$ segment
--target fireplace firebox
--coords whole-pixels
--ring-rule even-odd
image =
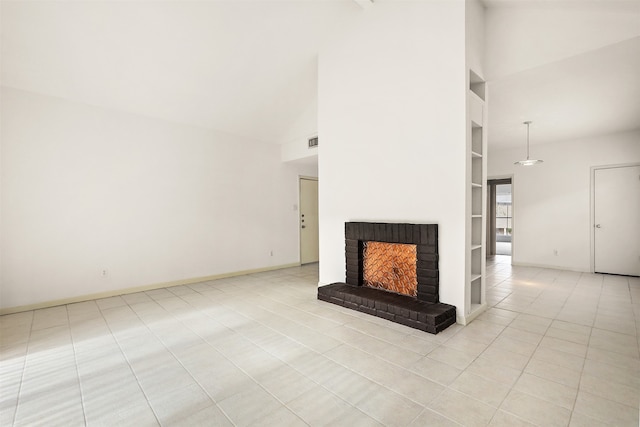
[[[363,285],[386,290],[415,297],[417,296],[417,249],[416,245],[367,241],[363,243]]]
[[[361,222],[346,222],[345,230],[346,283],[336,283],[318,288],[318,299],[387,319],[411,327],[433,333],[438,333],[455,322],[455,306],[439,303],[438,238],[438,224],[373,223]]]

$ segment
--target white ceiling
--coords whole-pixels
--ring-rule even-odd
[[[640,0],[484,0],[489,6],[486,13],[485,76],[489,82],[489,143],[491,148],[507,148],[519,145],[524,148],[526,140],[526,120],[531,120],[531,145],[631,130],[640,128]]]
[[[270,142],[286,142],[300,116],[317,100],[317,54],[323,41],[363,11],[353,0],[225,1],[192,2],[56,2],[2,1],[2,84],[80,102],[210,128]],[[489,140],[492,147],[510,147],[522,145],[527,131],[522,122],[531,119],[531,144],[640,128],[640,0],[529,0],[484,0],[488,4],[486,46],[490,104]]]
[[[526,133],[525,120],[530,120],[531,145],[562,140],[567,140],[596,135],[601,135],[640,128],[640,37],[629,40],[511,75],[490,83],[489,135],[492,148],[504,148],[519,144],[524,148]]]
[[[317,95],[317,56],[321,42],[347,19],[362,9],[352,0],[324,1],[232,1],[166,2],[152,1],[114,2],[73,2],[65,1],[31,2],[2,0],[2,85],[46,94],[89,104],[206,127],[270,142],[278,142],[289,126]]]

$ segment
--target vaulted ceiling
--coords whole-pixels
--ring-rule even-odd
[[[362,8],[351,0],[327,1],[236,1],[167,2],[145,1],[70,2],[66,1],[30,2],[2,0],[2,84],[13,87],[90,104],[219,130],[270,142],[278,142],[291,122],[316,99],[317,81],[317,56],[321,41]]]
[[[291,128],[304,115],[313,112],[317,96],[317,55],[322,43],[364,10],[354,0],[230,1],[192,2],[40,2],[2,1],[2,85],[90,104],[210,128],[274,143],[283,143],[297,132],[305,133],[304,127]],[[485,76],[489,82],[490,109],[489,142],[494,147],[516,147],[524,142],[523,120],[532,120],[531,144],[640,128],[640,0],[486,0]]]
[[[489,83],[489,143],[491,148],[507,148],[519,144],[524,148],[526,133],[525,120],[531,120],[531,145],[631,130],[640,129],[640,1],[592,0],[485,0],[487,6],[485,28],[485,75]]]

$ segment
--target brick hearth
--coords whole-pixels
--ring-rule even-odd
[[[436,334],[456,322],[455,307],[447,304],[423,302],[411,297],[373,288],[361,286],[353,286],[342,283],[336,283],[318,288],[318,299],[382,318],[414,328]]]

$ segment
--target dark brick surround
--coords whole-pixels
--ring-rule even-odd
[[[346,283],[336,283],[318,288],[318,299],[336,304],[435,334],[456,322],[456,307],[447,304],[439,303],[438,240],[438,224],[411,224],[348,222],[345,227]],[[363,243],[367,241],[408,244],[416,245],[417,298],[363,286]]]

